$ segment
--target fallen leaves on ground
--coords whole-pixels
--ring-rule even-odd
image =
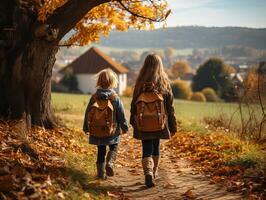
[[[244,166],[236,165],[228,165],[227,161],[235,157],[237,157],[241,150],[241,145],[232,143],[229,138],[224,135],[216,133],[214,134],[199,134],[191,132],[179,132],[167,143],[168,149],[172,149],[173,153],[176,157],[182,157],[192,161],[194,167],[198,170],[204,173],[208,176],[212,178],[211,183],[223,183],[228,189],[228,191],[235,191],[244,193],[249,195],[251,199],[265,199],[266,191],[265,185],[266,187],[265,170],[257,171],[256,175],[252,177],[245,177],[247,170],[253,170]],[[188,195],[190,194],[188,191]]]
[[[126,134],[122,136],[121,142],[119,145],[120,147],[118,151],[119,156],[118,154],[119,159],[117,161],[117,165],[123,167],[121,166],[127,167],[136,168],[142,168],[141,162],[142,150],[141,141],[136,139],[132,138],[132,135]],[[134,171],[131,172],[134,173]]]
[[[183,195],[185,197],[189,199],[195,199],[195,196],[192,190],[190,189],[186,191]]]
[[[35,127],[29,130],[27,130],[23,122],[8,122],[0,121],[0,192],[0,199],[45,199],[53,196],[59,199],[65,199],[64,191],[59,188],[68,184],[68,178],[66,174],[67,169],[66,162],[63,155],[68,151],[79,153],[90,153],[87,148],[83,148],[74,142],[74,136],[69,133],[69,130],[63,129],[46,130],[39,127]]]

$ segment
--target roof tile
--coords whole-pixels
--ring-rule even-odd
[[[63,69],[60,71],[65,71],[65,69],[70,68],[72,68],[74,74],[93,74],[97,73],[102,70],[107,68],[111,68],[113,70],[117,73],[127,73],[128,69],[119,63],[115,61],[110,57],[95,47],[91,47],[91,48]]]

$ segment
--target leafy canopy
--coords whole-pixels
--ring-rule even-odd
[[[198,68],[197,72],[193,79],[193,83],[192,86],[194,91],[200,91],[205,88],[208,87],[213,88],[220,96],[221,97],[225,99],[230,98],[231,95],[230,92],[232,88],[232,81],[230,78],[230,74],[235,72],[234,68],[226,64],[219,58],[210,58]]]
[[[190,67],[189,63],[183,60],[178,60],[180,61],[176,61],[173,65],[171,69],[172,73],[176,78],[179,77],[183,77],[185,74],[190,72],[191,71],[191,67]]]
[[[172,81],[171,86],[173,94],[174,97],[178,99],[183,99],[188,100],[190,97],[192,93],[190,86],[184,81],[182,80],[177,80],[173,82]]]
[[[154,22],[163,22],[165,26],[165,18],[170,14],[170,10],[167,9],[168,7],[166,0],[110,0],[105,3],[95,7],[91,10],[75,25],[74,29],[73,34],[65,43],[69,45],[85,45],[91,42],[95,42],[99,41],[101,35],[108,36],[109,32],[113,29],[117,29],[119,31],[125,31],[130,28],[143,29],[154,29]],[[43,22],[58,8],[64,5],[68,0],[44,0],[44,3],[40,6],[38,19]]]

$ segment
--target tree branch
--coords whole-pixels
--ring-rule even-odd
[[[261,80],[260,80],[262,75],[263,76],[264,76],[262,72],[261,75],[259,72],[262,71],[263,71],[263,66],[264,68],[265,64],[264,62],[261,62],[259,67],[258,73],[257,71],[258,79],[258,83],[257,87],[258,93],[259,101],[261,108],[263,117],[262,115],[262,119],[259,126],[259,138],[261,138],[262,131],[263,125],[266,119],[266,114],[263,102],[262,102],[261,87],[260,89]]]
[[[134,16],[137,17],[149,20],[155,22],[161,22],[166,18],[162,18],[156,19],[152,18],[141,15],[130,10],[122,1],[123,0],[117,0],[118,3],[128,12]]]
[[[58,32],[57,41],[61,40],[63,36],[71,30],[89,11],[95,7],[100,5],[111,1],[112,0],[70,0],[62,6],[56,9],[53,14],[49,17],[48,18],[46,22],[50,27],[54,29],[58,29]]]

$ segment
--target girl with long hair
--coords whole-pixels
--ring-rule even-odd
[[[173,96],[167,74],[165,72],[161,58],[155,54],[151,54],[147,56],[141,69],[135,85],[132,102],[131,103],[131,110],[130,123],[133,127],[134,131],[134,138],[142,141],[142,164],[145,177],[145,183],[147,187],[151,187],[155,186],[155,179],[157,175],[160,157],[160,139],[169,139],[176,133],[177,129],[175,113],[173,105]]]

